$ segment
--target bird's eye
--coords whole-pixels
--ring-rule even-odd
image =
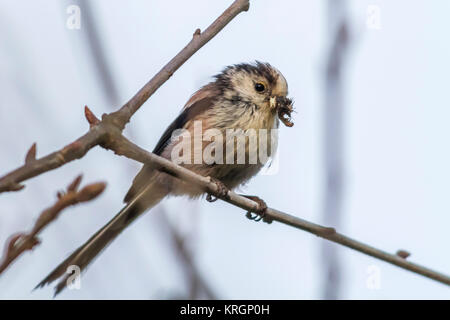
[[[256,83],[255,84],[255,90],[258,92],[263,92],[265,89],[265,87],[263,83],[259,82],[258,82]]]

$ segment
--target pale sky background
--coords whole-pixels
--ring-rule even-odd
[[[345,77],[347,180],[343,221],[340,232],[389,252],[405,249],[412,253],[410,260],[448,274],[450,270],[449,135],[450,104],[449,77],[450,42],[448,37],[450,2],[446,0],[371,0],[349,0],[353,40]],[[323,75],[326,44],[326,1],[285,1],[253,0],[249,11],[240,15],[184,65],[135,115],[130,125],[135,143],[150,150],[192,93],[227,65],[256,59],[269,62],[280,70],[289,82],[290,95],[296,100],[295,127],[280,129],[279,170],[275,175],[259,175],[243,191],[265,198],[268,205],[313,222],[321,223],[323,169],[321,156],[322,130]],[[45,155],[74,140],[88,130],[82,108],[87,104],[98,116],[110,110],[95,73],[82,30],[66,29],[66,9],[70,1],[34,1],[0,0],[0,176],[22,163],[26,152],[33,142],[38,142],[38,156]],[[180,198],[172,198],[162,203],[174,225],[190,236],[196,264],[219,298],[235,299],[320,299],[323,279],[320,255],[321,239],[299,230],[277,223],[270,225],[248,221],[241,210],[221,201],[211,204],[203,200],[193,202]],[[20,257],[0,278],[0,299],[46,299],[52,297],[52,287],[30,292],[40,280],[118,211],[138,165],[97,147],[83,159],[28,181],[23,192],[0,194],[0,245],[13,233],[30,229],[39,212],[53,203],[56,191],[66,187],[78,173],[84,173],[84,183],[106,181],[108,186],[104,194],[96,201],[67,210],[41,234],[42,245]],[[204,29],[230,4],[231,0],[161,1],[131,1],[91,0],[95,16],[119,90],[119,106],[125,102],[188,42],[197,27]],[[164,298],[187,294],[187,287],[161,226],[159,213],[156,209],[138,220],[103,252],[82,277],[81,290],[67,290],[59,296],[64,299],[137,299]],[[343,264],[342,299],[449,299],[448,287],[337,245]],[[381,11],[381,30],[366,28],[367,5],[378,5]],[[380,287],[373,289],[367,284],[372,268],[380,272]]]

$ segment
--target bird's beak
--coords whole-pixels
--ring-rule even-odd
[[[284,96],[276,96],[270,98],[270,106],[271,110],[273,110],[278,113],[279,118],[286,126],[291,127],[293,126],[293,122],[291,120],[291,114],[293,111],[293,103],[292,99],[290,99]]]
[[[270,109],[275,110],[281,109],[283,108],[292,109],[292,103],[293,105],[292,99],[282,96],[271,96],[269,99],[269,103]]]

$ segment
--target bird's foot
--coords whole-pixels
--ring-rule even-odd
[[[210,181],[216,184],[218,190],[217,192],[218,196],[214,196],[208,193],[206,199],[209,202],[214,202],[219,198],[228,198],[228,194],[229,190],[224,183],[217,179],[210,177],[209,176]]]
[[[268,217],[267,216],[267,205],[264,200],[256,196],[242,195],[243,196],[251,200],[256,202],[258,204],[258,208],[255,215],[252,215],[252,212],[250,211],[247,212],[246,217],[251,220],[253,220],[256,222],[258,222],[262,220],[267,223],[271,223],[272,221],[273,220]]]

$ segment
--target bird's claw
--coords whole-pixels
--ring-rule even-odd
[[[256,196],[252,196],[244,195],[243,196],[251,200],[256,202],[258,204],[258,208],[254,216],[251,211],[248,211],[246,215],[247,218],[256,222],[258,222],[262,220],[267,223],[271,223],[273,221],[266,216],[267,210],[267,205],[264,200]]]
[[[217,201],[218,198],[227,198],[228,196],[229,189],[226,187],[224,183],[217,179],[210,177],[211,182],[215,183],[218,189],[217,193],[218,195],[219,196],[214,196],[210,194],[207,194],[206,200],[209,202],[213,202]]]
[[[264,214],[259,215],[259,214],[252,215],[252,213],[253,212],[249,211],[246,213],[246,217],[250,220],[255,220],[253,221],[258,222],[262,220],[264,216]]]
[[[217,201],[218,198],[217,197],[213,197],[211,194],[207,194],[206,199],[208,202],[213,202]]]

